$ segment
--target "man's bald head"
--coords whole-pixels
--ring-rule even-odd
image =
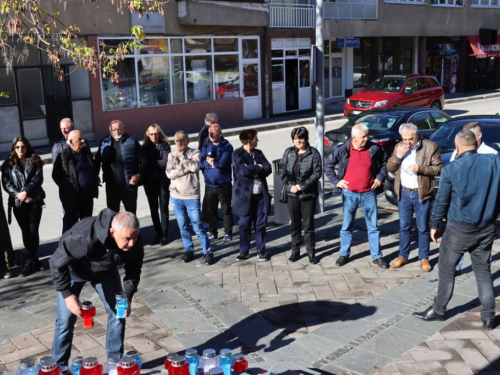
[[[85,140],[81,131],[77,130],[72,130],[68,135],[68,141],[71,148],[73,150],[76,152],[80,152],[84,149]]]
[[[455,144],[457,152],[459,155],[464,152],[477,149],[477,144],[476,135],[470,130],[462,130],[458,132],[455,138]]]

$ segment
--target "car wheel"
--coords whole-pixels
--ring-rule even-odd
[[[431,108],[438,109],[438,110],[441,109],[441,105],[439,101],[435,100],[431,105]]]

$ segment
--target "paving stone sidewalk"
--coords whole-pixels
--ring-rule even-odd
[[[338,236],[341,220],[339,199],[330,197],[327,201],[327,212],[316,217],[319,265],[310,265],[305,254],[299,262],[289,263],[289,226],[269,226],[267,251],[271,254],[271,262],[258,262],[255,256],[244,262],[236,263],[234,259],[238,252],[238,239],[226,245],[215,244],[216,264],[210,267],[204,266],[198,259],[188,264],[179,263],[182,252],[182,242],[177,240],[164,247],[148,246],[141,283],[133,302],[133,314],[127,321],[125,347],[133,347],[143,354],[143,374],[154,369],[164,372],[163,361],[169,352],[182,352],[188,347],[221,349],[225,347],[246,353],[251,364],[249,373],[310,374],[363,374],[500,373],[500,330],[485,333],[480,327],[476,285],[467,258],[463,275],[458,278],[447,321],[426,323],[413,317],[412,312],[425,309],[432,300],[437,287],[437,267],[430,273],[421,272],[417,261],[416,250],[412,252],[411,263],[398,270],[384,270],[371,263],[362,213],[356,222],[351,262],[342,268],[335,266],[339,248]],[[48,270],[24,279],[18,278],[0,281],[0,372],[12,373],[16,370],[21,359],[29,356],[37,360],[50,353],[53,338],[55,315],[55,295]],[[91,300],[97,307],[96,325],[93,329],[83,330],[80,321],[75,332],[72,355],[97,356],[101,362],[105,360],[106,317],[96,294],[90,286],[85,286],[81,298]],[[387,260],[395,259],[398,247],[398,216],[396,211],[380,210],[381,245]],[[435,266],[438,248],[431,247],[431,263]],[[492,267],[495,278],[500,274],[499,266],[495,262]],[[150,225],[150,218],[141,219],[142,228]],[[497,296],[500,282],[495,280]],[[494,243],[496,253],[500,244]]]

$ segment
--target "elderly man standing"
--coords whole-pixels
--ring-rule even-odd
[[[79,299],[80,293],[87,282],[91,283],[102,302],[107,315],[106,349],[108,353],[115,352],[123,354],[124,349],[125,319],[117,317],[115,294],[124,291],[128,302],[126,317],[130,316],[131,310],[130,304],[139,284],[144,254],[143,244],[140,235],[139,222],[135,215],[129,212],[116,213],[106,208],[95,217],[84,218],[62,236],[56,250],[49,261],[53,281],[57,291],[57,313],[52,350],[52,357],[63,370],[67,369],[71,352],[74,328],[77,318],[82,316],[82,304]],[[124,265],[123,289],[117,266]]]
[[[394,182],[394,190],[398,199],[400,226],[400,240],[399,255],[392,264],[391,268],[398,268],[408,263],[410,250],[412,217],[415,211],[418,234],[420,268],[425,272],[431,271],[431,266],[428,259],[430,242],[429,231],[429,221],[431,205],[434,194],[434,178],[439,175],[443,165],[437,145],[431,141],[420,137],[418,129],[416,125],[408,123],[400,125],[399,132],[403,140],[397,144],[392,155],[387,164],[387,171],[397,173]]]
[[[212,124],[209,129],[209,141],[203,145],[200,155],[201,165],[205,180],[205,194],[204,199],[207,209],[205,215],[209,225],[208,234],[210,241],[218,239],[217,225],[218,227],[218,211],[219,201],[222,210],[225,234],[222,241],[224,243],[232,241],[233,217],[231,206],[232,196],[232,161],[233,147],[222,135],[221,127],[217,124]]]
[[[465,252],[469,252],[476,280],[479,299],[482,305],[481,316],[484,331],[494,329],[495,307],[495,297],[491,273],[491,249],[497,233],[495,222],[500,212],[500,157],[493,155],[478,154],[476,148],[476,138],[474,133],[469,130],[462,130],[455,136],[455,143],[458,156],[456,160],[445,167],[442,171],[440,179],[440,187],[436,197],[431,217],[431,238],[435,243],[443,218],[448,218],[439,253],[439,280],[438,289],[433,305],[423,312],[416,312],[412,315],[427,321],[446,320],[446,307],[453,294],[454,284],[454,269]]]
[[[341,195],[343,203],[343,213],[344,217],[340,235],[340,256],[336,262],[336,266],[343,266],[349,262],[352,233],[352,228],[358,206],[361,205],[367,226],[370,251],[374,264],[385,269],[389,267],[380,250],[380,232],[377,227],[377,208],[376,189],[380,187],[387,173],[386,166],[386,156],[384,150],[378,145],[368,140],[368,128],[364,125],[358,124],[352,127],[351,140],[339,146],[334,147],[324,166],[325,173],[334,186],[334,195]]]
[[[62,150],[68,146],[68,137],[70,132],[74,130],[74,126],[73,121],[69,118],[65,118],[60,121],[60,128],[63,138],[59,141],[54,144],[52,150],[52,163],[54,164],[58,155],[60,154]]]
[[[53,166],[52,177],[54,181],[59,187],[59,196],[64,209],[63,226],[63,233],[72,227],[78,220],[92,215],[93,210],[94,198],[98,198],[98,185],[97,176],[94,169],[94,160],[91,152],[89,148],[85,146],[85,140],[81,132],[77,130],[74,130],[69,133],[68,139],[69,147],[63,149],[56,159]]]
[[[177,220],[184,246],[185,252],[181,262],[186,263],[191,262],[194,258],[194,247],[188,221],[189,219],[203,249],[203,256],[205,265],[209,265],[213,264],[213,254],[210,247],[210,241],[201,220],[200,203],[200,190],[199,175],[200,163],[200,150],[188,148],[189,140],[188,135],[183,131],[176,131],[174,138],[177,149],[176,152],[169,153],[166,170],[167,176],[171,181],[170,187],[171,199],[175,216]]]
[[[102,164],[103,176],[103,180],[106,184],[106,199],[107,207],[116,212],[120,211],[120,202],[122,202],[126,210],[135,214],[137,206],[137,194],[138,186],[141,176],[145,175],[147,160],[139,143],[135,138],[125,133],[123,122],[119,120],[113,120],[109,126],[110,135],[103,138],[101,142],[95,158],[95,169],[98,174]]]

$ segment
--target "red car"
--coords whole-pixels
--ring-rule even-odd
[[[407,106],[430,107],[437,109],[442,109],[444,105],[444,91],[435,77],[424,75],[413,75],[411,76],[385,76],[376,80],[365,89],[355,94],[348,98],[344,106],[344,116],[351,117],[357,115],[363,111],[375,108],[398,106]]]

